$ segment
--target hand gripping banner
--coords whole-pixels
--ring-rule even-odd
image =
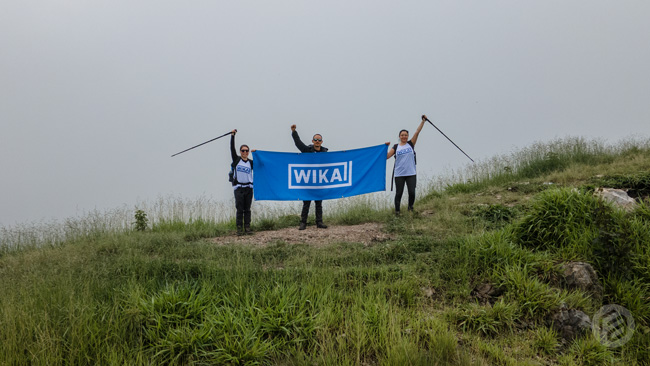
[[[254,153],[255,166],[254,171],[255,183],[254,196],[256,200],[325,200],[345,197],[386,190],[386,158],[387,146],[383,144],[378,146],[335,152],[311,153],[295,153],[262,151],[258,150]]]

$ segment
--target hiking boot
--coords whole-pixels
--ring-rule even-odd
[[[302,222],[301,221],[299,228],[299,230],[305,230],[306,228],[306,223]]]
[[[250,227],[246,227],[244,230],[244,233],[247,235],[252,235],[253,233],[252,229]]]
[[[317,224],[317,228],[320,228],[325,229],[329,227],[322,222],[318,222]]]
[[[243,228],[239,228],[238,226],[236,234],[237,236],[241,236],[244,235],[244,230]]]

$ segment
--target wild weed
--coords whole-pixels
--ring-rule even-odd
[[[493,305],[482,306],[477,304],[470,304],[452,315],[460,328],[464,331],[473,331],[485,336],[492,336],[513,331],[516,322],[521,315],[521,311],[517,302],[505,302],[502,298]]]
[[[559,350],[560,344],[557,332],[553,328],[541,327],[535,331],[535,335],[534,346],[537,350],[547,355],[553,355]]]
[[[580,365],[591,366],[613,364],[614,359],[614,355],[611,349],[607,347],[594,338],[592,337],[584,337],[586,338],[577,339],[570,347],[567,353]]]

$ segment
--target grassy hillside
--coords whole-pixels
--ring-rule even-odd
[[[215,245],[204,239],[233,233],[235,223],[195,214],[191,220],[156,216],[143,232],[132,229],[131,219],[97,215],[84,222],[70,221],[54,228],[3,229],[0,244],[0,364],[15,365],[98,364],[365,365],[647,365],[650,358],[650,168],[650,142],[628,141],[612,146],[573,138],[535,145],[508,156],[497,157],[432,184],[428,192],[420,185],[415,213],[398,217],[362,199],[327,216],[327,223],[337,226],[379,221],[396,239],[365,246],[355,242],[335,242],[328,246],[292,245],[280,241],[265,247],[250,245]],[[546,319],[560,306],[582,310],[591,317],[604,304],[619,304],[630,310],[637,324],[633,338],[620,348],[607,348],[590,333],[573,341],[564,341]],[[593,264],[603,288],[602,297],[567,288],[560,279],[560,266],[570,260]],[[641,204],[627,212],[592,196],[593,189],[602,186],[633,189]],[[279,214],[256,220],[255,230],[269,230],[296,225],[294,216]],[[477,287],[494,287],[489,299],[477,297]]]

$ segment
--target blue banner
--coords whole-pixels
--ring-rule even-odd
[[[386,162],[387,146],[383,144],[377,146],[351,150],[333,152],[313,153],[298,153],[274,152],[255,150],[254,155],[254,199],[259,200],[325,200],[345,197],[386,190]]]

